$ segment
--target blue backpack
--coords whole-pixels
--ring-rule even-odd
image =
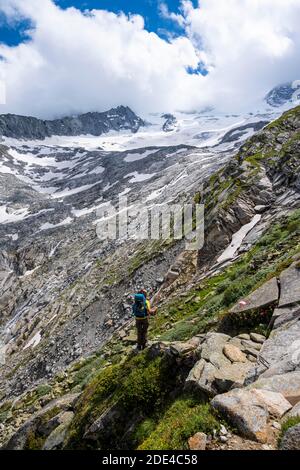
[[[137,318],[146,318],[148,314],[147,310],[147,306],[146,299],[144,295],[140,293],[136,294],[135,294],[134,298],[133,311],[133,315]]]

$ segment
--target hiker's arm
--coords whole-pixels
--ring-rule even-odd
[[[148,311],[150,315],[155,315],[157,312],[157,307],[151,307],[150,302],[148,304]]]

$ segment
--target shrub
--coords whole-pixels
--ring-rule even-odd
[[[138,447],[139,450],[181,450],[188,449],[187,440],[197,432],[204,432],[208,434],[212,434],[214,429],[219,429],[220,424],[211,409],[209,404],[198,403],[192,398],[184,397],[177,400],[171,405],[147,439],[144,440]]]

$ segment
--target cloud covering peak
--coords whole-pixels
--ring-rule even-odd
[[[182,29],[182,36],[166,40],[145,29],[143,17],[139,15],[116,14],[102,10],[95,10],[83,12],[75,8],[61,9],[50,0],[0,0],[0,10],[12,22],[30,20],[31,28],[25,41],[14,48],[0,43],[0,76],[5,80],[7,88],[7,106],[0,106],[0,112],[11,112],[49,118],[90,111],[102,111],[121,104],[127,105],[140,114],[155,111],[194,110],[211,104],[227,111],[248,107],[272,87],[281,82],[300,78],[299,48],[300,44],[300,0],[209,0],[202,0],[201,5],[196,8],[188,1],[183,1],[181,12],[169,12],[162,2],[161,9],[162,14],[179,23]],[[189,71],[197,70],[199,63],[210,72],[205,76]]]

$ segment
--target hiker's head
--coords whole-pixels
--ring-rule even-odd
[[[140,292],[142,294],[146,297],[144,298],[147,298],[147,291],[145,289],[141,289]]]

